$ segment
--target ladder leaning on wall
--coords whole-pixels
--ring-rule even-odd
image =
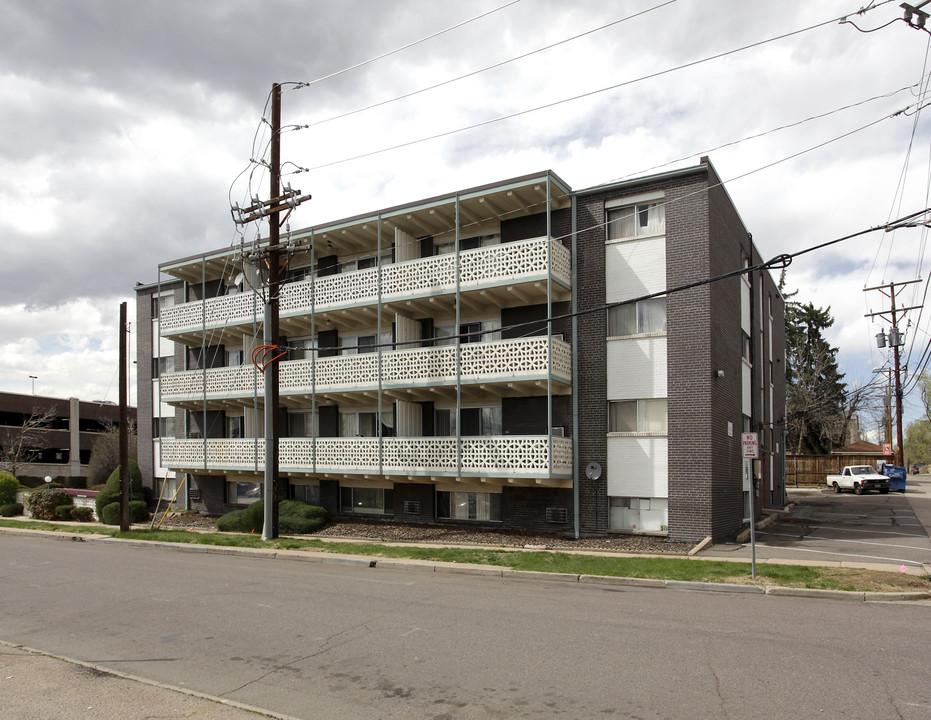
[[[172,506],[181,490],[187,482],[188,475],[185,473],[182,480],[178,485],[172,497],[169,501],[158,522],[156,527],[155,520],[159,514],[162,501],[164,495],[165,487],[168,478],[163,478],[162,486],[156,509],[150,524],[150,528],[154,527],[159,530],[167,514],[171,511]]]

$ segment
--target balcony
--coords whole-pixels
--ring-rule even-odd
[[[553,479],[563,486],[572,476],[572,440],[566,437],[534,436],[435,437],[397,438],[282,438],[279,442],[279,468],[282,473],[364,475],[450,477],[488,477],[530,480],[536,482]],[[164,439],[161,443],[161,465],[179,472],[237,472],[263,473],[265,452],[264,438],[249,439]]]
[[[498,383],[519,386],[544,382],[550,378],[567,390],[571,380],[571,349],[567,343],[555,339],[551,340],[543,335],[525,338],[460,345],[459,370],[457,374],[457,346],[450,346],[371,353],[284,362],[280,364],[279,389],[283,403],[287,404],[290,396],[296,402],[305,402],[311,394],[379,391],[379,369],[382,391],[404,390],[405,394],[417,399],[417,388],[426,390],[448,387]],[[230,404],[251,405],[254,398],[264,396],[263,380],[253,365],[162,374],[160,381],[161,401],[192,409],[202,409],[206,401],[208,409],[224,409]]]
[[[284,326],[288,318],[298,318],[316,313],[370,306],[377,303],[402,305],[413,300],[453,294],[457,288],[457,261],[460,293],[539,283],[552,277],[558,299],[566,299],[571,279],[571,252],[559,242],[544,237],[464,251],[458,255],[446,254],[287,284],[281,288],[279,311]],[[262,319],[262,305],[252,292],[217,297],[163,308],[160,319],[160,334],[164,337],[196,344],[203,330],[250,325]]]

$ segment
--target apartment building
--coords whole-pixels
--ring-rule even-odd
[[[759,431],[763,457],[751,467],[758,480],[756,505],[779,505],[783,496],[784,340],[783,301],[769,273],[760,270],[666,295],[664,291],[758,264],[761,259],[709,161],[699,166],[575,192],[551,170],[471,188],[296,231],[282,237],[284,280],[279,296],[280,474],[282,495],[323,505],[332,515],[363,516],[418,523],[458,523],[579,535],[642,531],[688,540],[736,533],[747,519],[751,484],[741,453],[740,432]],[[250,248],[233,247],[160,264],[158,283],[137,286],[137,304],[138,344],[140,463],[147,482],[173,493],[184,476],[183,503],[215,515],[240,507],[262,497],[264,386],[260,364],[273,356],[262,350],[263,265]]]

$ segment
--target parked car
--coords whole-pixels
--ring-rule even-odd
[[[876,472],[870,465],[845,466],[840,475],[827,475],[826,484],[833,489],[836,494],[846,490],[850,490],[859,495],[866,491],[877,490],[884,495],[890,491],[890,479],[886,476]]]

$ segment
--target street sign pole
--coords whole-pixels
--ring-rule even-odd
[[[755,527],[755,511],[754,506],[755,484],[752,464],[759,456],[758,433],[742,433],[741,437],[744,467],[744,472],[750,481],[749,500],[751,555],[751,578],[756,579]]]

